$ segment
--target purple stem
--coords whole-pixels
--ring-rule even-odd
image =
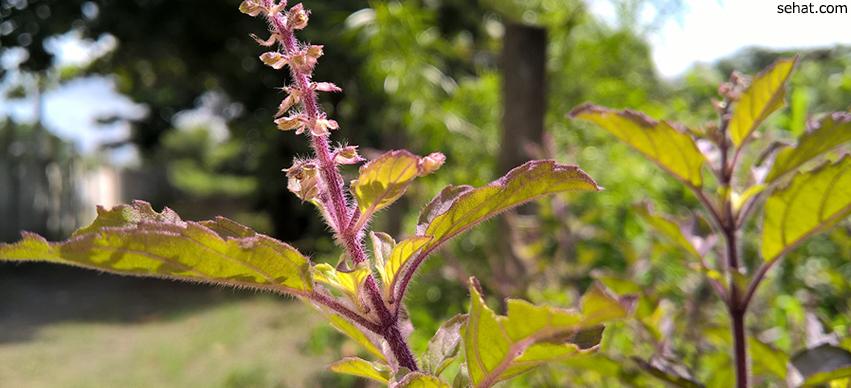
[[[330,214],[333,219],[329,220],[337,238],[344,247],[355,264],[366,263],[361,232],[348,227],[355,213],[349,204],[344,193],[343,179],[332,157],[327,136],[311,136],[311,143],[318,160],[320,176],[329,195]],[[378,333],[383,336],[400,365],[412,371],[418,370],[417,363],[400,331],[398,323],[398,315],[390,313],[373,276],[369,275],[365,282],[368,297],[380,320],[377,329]],[[311,87],[311,75],[290,66],[293,81],[300,92],[305,114],[311,123],[321,117],[315,92]],[[298,43],[291,29],[287,27],[285,17],[279,13],[267,16],[273,29],[279,36],[286,54],[291,55],[298,51]],[[273,5],[273,0],[266,0],[267,9]]]

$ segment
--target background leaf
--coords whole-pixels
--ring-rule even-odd
[[[806,163],[843,144],[851,141],[851,114],[838,112],[821,119],[818,124],[800,137],[797,145],[793,148],[785,148],[778,152],[771,170],[766,177],[765,182],[773,182],[784,175],[797,169]]]
[[[674,387],[689,388],[700,388],[704,386],[693,379],[693,377],[680,365],[673,364],[668,360],[660,358],[654,358],[649,362],[634,356],[632,359],[638,366],[641,370],[665,382]]]
[[[750,349],[755,370],[768,372],[781,379],[785,378],[789,357],[786,353],[771,346],[754,337],[748,338],[748,345]]]
[[[651,213],[647,206],[635,206],[634,209],[636,214],[638,215],[658,232],[677,245],[692,255],[696,258],[702,257],[693,244],[686,237],[681,228],[677,223],[670,219],[661,215]]]
[[[765,261],[775,260],[793,248],[806,238],[832,225],[851,213],[851,164],[851,157],[847,156],[834,163],[827,163],[816,169],[796,176],[787,186],[772,193],[767,200],[764,209],[761,253]]]
[[[784,105],[785,87],[798,58],[786,58],[777,61],[754,78],[750,86],[744,91],[735,104],[728,126],[728,131],[734,144],[739,147],[748,139],[753,131],[772,113]]]
[[[685,183],[699,188],[702,184],[702,167],[705,160],[691,135],[675,128],[666,121],[656,121],[642,113],[629,110],[617,111],[591,104],[584,104],[577,107],[570,113],[571,117],[589,121],[604,129],[654,162],[668,172]]]
[[[291,246],[264,235],[255,233],[248,228],[237,223],[220,217],[214,220],[201,222],[182,221],[173,211],[166,209],[157,214],[147,202],[136,201],[129,205],[122,205],[107,211],[99,207],[97,219],[89,226],[82,229],[71,238],[63,242],[51,243],[37,235],[24,233],[22,241],[12,244],[0,244],[0,261],[45,261],[78,266],[122,274],[159,277],[285,292],[301,295],[312,291],[313,284],[310,274],[310,261]]]
[[[848,350],[827,344],[823,344],[814,348],[801,351],[794,355],[790,361],[789,365],[790,381],[805,386],[813,386],[822,385],[834,380],[844,378],[851,377],[851,354]]]

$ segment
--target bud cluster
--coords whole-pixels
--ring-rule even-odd
[[[734,71],[732,73],[729,81],[721,84],[717,92],[729,102],[737,101],[744,91],[749,85],[749,80],[741,73]]]
[[[323,45],[300,44],[294,37],[294,31],[307,27],[310,13],[301,4],[297,4],[286,10],[287,0],[244,0],[239,7],[241,11],[251,16],[263,15],[268,19],[271,36],[266,39],[261,39],[256,36],[251,35],[260,46],[277,48],[260,55],[260,60],[266,65],[278,70],[289,67],[293,83],[281,89],[287,94],[280,104],[274,121],[278,129],[285,131],[293,131],[297,134],[309,133],[314,142],[314,147],[318,153],[323,153],[318,160],[296,160],[291,168],[286,169],[289,189],[304,201],[310,201],[318,197],[322,190],[321,180],[322,160],[335,164],[355,164],[363,160],[357,153],[356,147],[344,147],[331,153],[327,146],[327,138],[331,131],[339,128],[339,124],[320,110],[316,103],[316,92],[342,92],[339,87],[329,82],[312,82],[312,74],[318,60],[323,54]]]

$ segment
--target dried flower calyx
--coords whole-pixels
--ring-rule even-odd
[[[260,0],[243,0],[238,9],[243,13],[253,17],[260,15],[262,13],[269,15],[275,15],[281,12],[286,6],[286,1],[277,2]],[[305,27],[307,20],[305,15],[303,23]],[[301,7],[301,4],[296,5]],[[297,7],[293,7],[294,10]]]
[[[275,120],[278,129],[285,131],[294,130],[296,134],[301,134],[309,130],[312,136],[325,136],[329,135],[331,130],[335,130],[339,128],[338,124],[335,120],[327,119],[322,112],[317,119],[311,120],[304,112],[299,112],[288,116],[281,117]]]
[[[365,161],[365,159],[358,154],[357,150],[358,146],[343,146],[336,149],[333,153],[334,162],[340,165],[353,165]]]
[[[294,30],[298,30],[303,29],[307,26],[309,17],[309,11],[304,9],[303,5],[300,3],[292,7],[287,14],[287,26]]]
[[[319,180],[319,173],[316,164],[311,161],[299,160],[295,160],[292,167],[284,170],[288,179],[287,186],[288,190],[292,192],[303,201],[311,201],[317,197],[320,193]]]

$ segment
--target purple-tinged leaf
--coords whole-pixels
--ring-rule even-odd
[[[312,291],[313,283],[310,274],[310,261],[291,246],[221,217],[214,220],[199,222],[184,221],[168,208],[157,214],[147,202],[136,201],[129,205],[121,205],[110,210],[98,209],[99,217],[89,226],[81,229],[66,241],[52,243],[35,234],[24,233],[22,241],[12,244],[0,244],[0,261],[43,261],[78,266],[126,275],[149,276],[267,290],[298,295],[303,295]]]
[[[363,214],[361,224],[366,223],[373,213],[390,205],[403,195],[414,179],[432,172],[441,166],[431,160],[433,154],[425,158],[421,158],[405,150],[397,150],[388,152],[373,160],[360,168],[358,179],[351,182],[351,191],[357,200],[359,208]],[[437,154],[439,159],[443,160],[441,154]]]
[[[456,186],[445,189],[424,210],[419,219],[428,223],[418,227],[418,234],[432,237],[431,241],[423,247],[424,252],[433,249],[449,239],[502,212],[548,194],[572,191],[598,191],[602,189],[593,179],[576,166],[559,164],[553,161],[531,161],[512,170],[503,177],[486,186],[474,189],[464,186]]]

